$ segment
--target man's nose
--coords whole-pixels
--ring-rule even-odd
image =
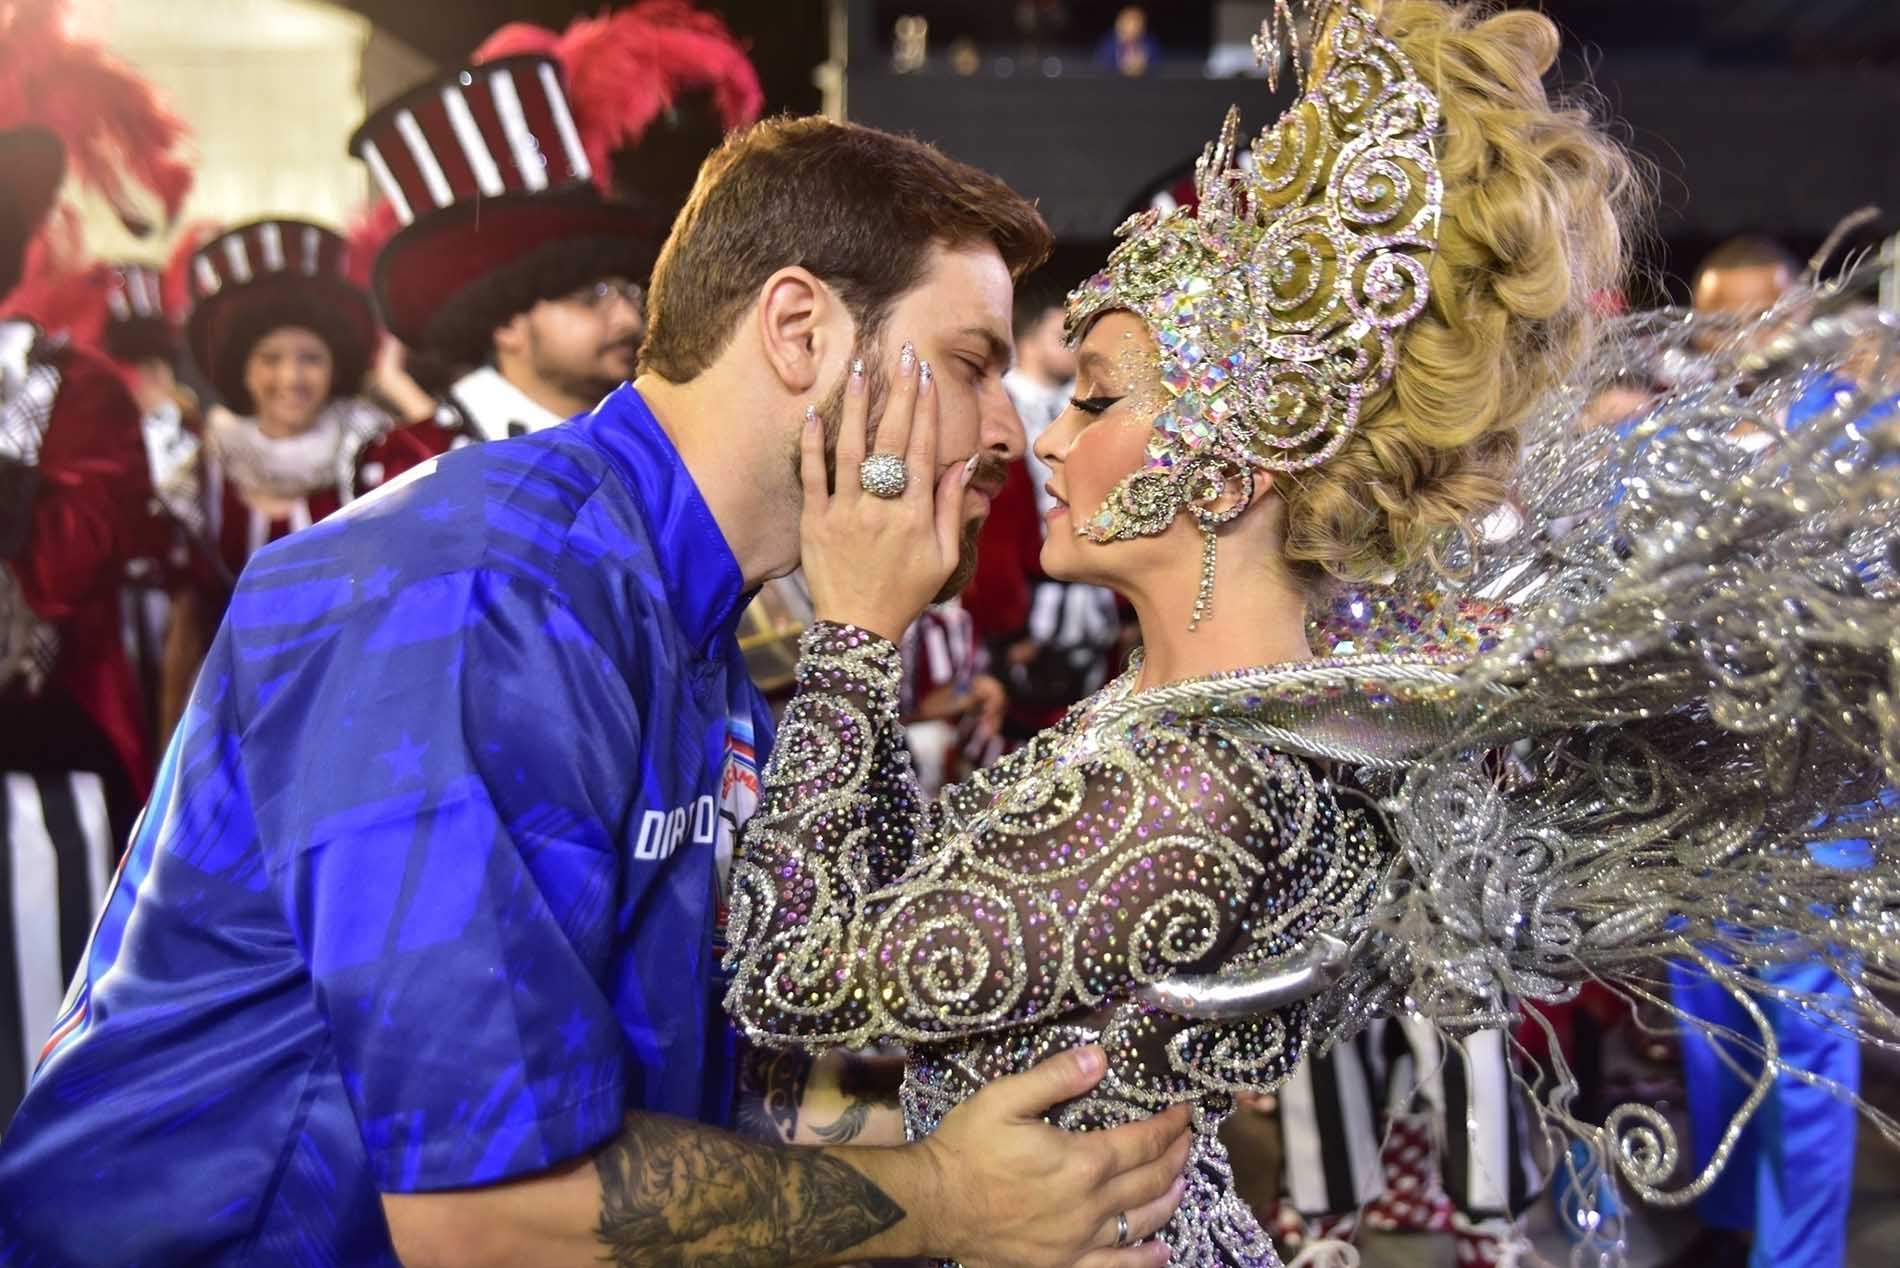
[[[1025,430],[1013,402],[998,378],[986,381],[986,391],[980,399],[981,416],[980,439],[984,448],[1007,462],[1013,462],[1022,457],[1026,446]]]

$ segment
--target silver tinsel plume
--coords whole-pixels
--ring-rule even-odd
[[[1669,1189],[1680,1151],[1670,1124],[1649,1106],[1620,1106],[1600,1125],[1573,1117],[1574,1081],[1562,1064],[1536,1097],[1549,1132],[1584,1139],[1610,1173],[1647,1201],[1680,1205],[1705,1190],[1777,1074],[1824,1082],[1782,1062],[1758,999],[1801,1009],[1870,1043],[1900,1048],[1900,1018],[1883,998],[1900,980],[1900,414],[1900,319],[1871,303],[1874,274],[1798,293],[1743,330],[1669,311],[1619,319],[1580,370],[1529,419],[1516,495],[1480,532],[1387,586],[1344,596],[1316,633],[1342,655],[1206,687],[1143,695],[1144,707],[1244,718],[1275,743],[1350,766],[1385,809],[1396,856],[1385,892],[1350,944],[1152,989],[1164,1007],[1216,1017],[1317,994],[1317,1049],[1384,1013],[1415,1012],[1454,1032],[1515,1022],[1513,1000],[1566,1001],[1588,980],[1669,1010],[1660,967],[1667,956],[1697,964],[1741,1003],[1757,1032],[1710,1037],[1763,1071],[1707,1171]],[[1770,988],[1750,970],[1793,960],[1821,961],[1850,986],[1853,1007]],[[1854,869],[1825,865],[1810,848],[1858,842]],[[1900,1123],[1862,1106],[1879,1130],[1900,1144]]]

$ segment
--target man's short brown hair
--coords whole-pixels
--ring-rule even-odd
[[[1034,206],[993,175],[957,161],[915,139],[817,117],[768,119],[730,137],[707,159],[655,265],[649,290],[649,328],[640,353],[640,369],[677,383],[694,379],[716,360],[765,281],[780,268],[801,265],[835,289],[853,314],[863,341],[879,328],[894,301],[921,282],[930,247],[992,243],[1016,279],[1046,259],[1052,242],[1048,228]]]

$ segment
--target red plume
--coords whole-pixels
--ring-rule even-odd
[[[132,205],[127,181],[149,190],[161,203],[168,219],[175,218],[192,185],[193,167],[184,151],[188,128],[166,107],[150,84],[96,42],[73,35],[71,0],[0,0],[0,128],[35,123],[57,134],[66,147],[69,172],[110,201],[129,230],[142,235],[152,226]]]
[[[101,346],[107,319],[106,301],[111,285],[108,266],[88,260],[78,246],[77,217],[69,208],[59,208],[47,227],[28,247],[19,284],[5,297],[5,314],[29,319],[49,333],[65,335],[78,345],[96,350]]]
[[[78,214],[70,207],[62,207],[28,248],[20,284],[5,298],[4,314],[28,318],[50,333],[63,334],[79,345],[106,356],[104,338],[109,321],[108,298],[114,287],[111,265],[88,258],[82,243]],[[195,251],[218,234],[222,228],[212,220],[188,222],[177,234],[171,256],[161,274],[161,303],[168,320],[181,326],[189,306],[189,264]]]
[[[365,291],[370,290],[375,259],[382,247],[402,227],[394,209],[386,200],[380,198],[354,216],[344,232],[349,248],[346,270],[350,280]]]
[[[632,7],[595,18],[576,18],[562,34],[527,23],[512,23],[496,31],[474,54],[476,63],[533,53],[555,56],[565,71],[572,111],[597,182],[606,188],[612,176],[611,154],[638,144],[652,123],[684,93],[708,90],[722,122],[729,131],[753,122],[763,109],[763,95],[757,75],[742,47],[718,17],[695,10],[686,0],[644,0]]]

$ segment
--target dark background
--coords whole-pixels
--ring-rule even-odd
[[[1161,54],[1148,77],[1131,81],[1096,65],[1093,54],[1122,0],[1059,0],[1067,21],[1047,22],[1049,0],[837,0],[700,0],[749,44],[771,111],[811,112],[822,107],[817,68],[832,55],[832,14],[846,37],[845,112],[852,120],[916,134],[1000,175],[1038,200],[1063,244],[1051,272],[1065,284],[1099,263],[1116,223],[1211,139],[1228,104],[1239,103],[1250,130],[1270,122],[1280,105],[1261,80],[1207,78],[1205,57],[1219,35],[1249,28],[1249,6],[1200,0],[1155,0],[1145,7]],[[1805,257],[1846,213],[1871,202],[1887,213],[1853,242],[1865,246],[1900,227],[1900,0],[1541,0],[1568,37],[1556,83],[1591,100],[1654,169],[1656,197],[1638,304],[1684,295],[1682,280],[1711,245],[1737,232],[1767,232]],[[454,5],[419,5],[410,0],[347,0],[394,37],[439,64],[453,63],[502,22],[527,19],[555,27],[598,8],[598,0],[466,0]],[[892,69],[892,28],[906,14],[930,22],[927,64],[904,75]],[[946,53],[959,38],[974,43],[975,74],[954,73]],[[1045,21],[1025,28],[1023,16],[1041,6]]]

